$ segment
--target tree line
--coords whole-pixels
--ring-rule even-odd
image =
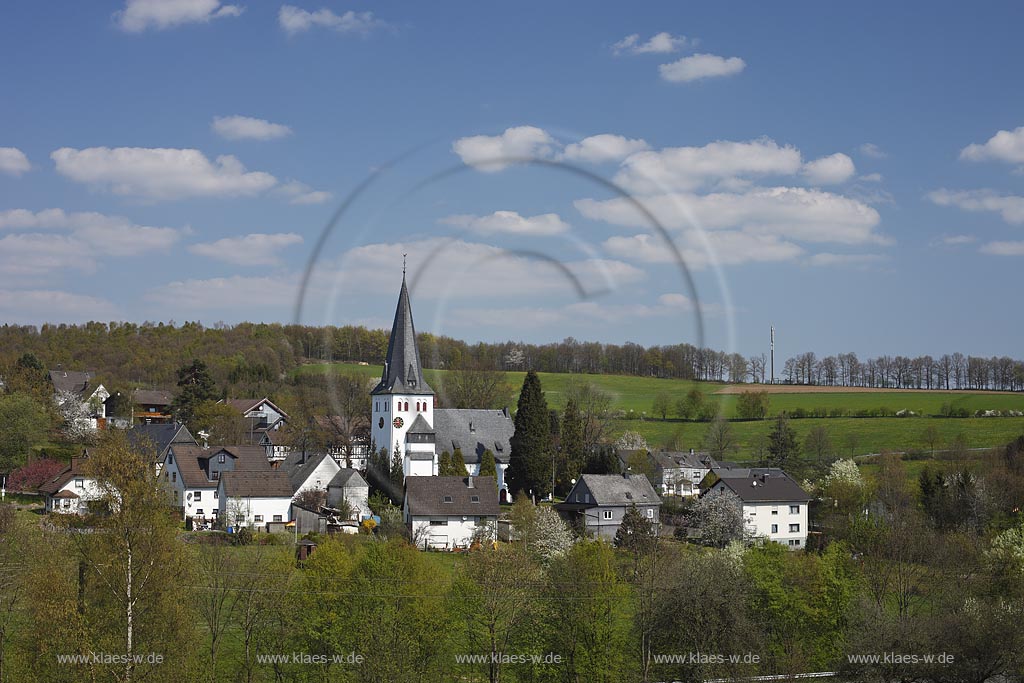
[[[205,359],[216,382],[241,388],[276,382],[303,363],[343,361],[383,364],[390,332],[358,326],[313,326],[271,323],[204,326],[198,322],[172,323],[91,322],[79,325],[0,326],[0,367],[8,365],[24,353],[33,353],[51,367],[94,370],[103,380],[148,387],[170,387],[175,381],[174,370],[196,356]],[[418,338],[424,366],[439,369],[470,368],[492,370],[629,375],[740,383],[771,382],[769,357],[762,353],[746,357],[686,343],[648,346],[580,341],[570,337],[558,342],[538,344],[511,341],[472,344],[449,337],[423,333]],[[1007,357],[979,357],[957,352],[936,357],[883,356],[862,360],[853,352],[819,358],[811,351],[789,358],[776,369],[776,380],[790,383],[889,388],[1024,390],[1024,362]]]

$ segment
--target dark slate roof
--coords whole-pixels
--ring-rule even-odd
[[[280,469],[288,474],[293,491],[297,491],[306,481],[311,473],[327,458],[334,462],[327,453],[307,454],[305,456],[300,452],[292,451],[280,465]]]
[[[406,477],[406,502],[409,514],[420,516],[450,515],[481,516],[497,516],[500,509],[495,477],[419,476]],[[472,501],[473,496],[479,497],[477,502]],[[445,502],[446,496],[451,498],[451,502]]]
[[[498,463],[508,463],[511,449],[510,442],[515,430],[514,423],[506,410],[464,409],[436,409],[434,413],[434,428],[436,435],[436,453],[447,451],[452,454],[456,448],[460,448],[465,463],[474,464],[479,462],[485,450],[490,450]]]
[[[268,404],[276,411],[286,418],[289,416],[268,398],[264,397],[262,398],[228,399],[223,402],[235,409],[244,415],[264,403]]]
[[[706,452],[672,451],[656,451],[651,453],[654,460],[660,467],[665,468],[708,469],[718,467],[718,463]]]
[[[805,502],[810,500],[811,496],[804,491],[795,481],[782,471],[777,469],[771,474],[751,474],[745,477],[724,477],[719,481],[738,495],[743,502]]]
[[[381,380],[371,393],[376,394],[402,393],[417,395],[429,395],[434,393],[424,379],[407,286],[404,274],[391,333]]]
[[[329,488],[367,488],[368,484],[362,477],[357,470],[350,468],[341,468],[328,485]]]
[[[129,443],[135,448],[143,451],[147,458],[155,462],[163,460],[170,445],[174,444],[189,445],[197,445],[196,441],[185,425],[178,423],[167,423],[165,424],[140,424],[134,426],[126,432]]]
[[[173,397],[171,392],[162,390],[154,390],[136,389],[132,395],[132,400],[135,404],[168,406],[172,403]]]
[[[418,414],[414,421],[410,426],[407,433],[418,434],[435,434],[436,430],[432,428],[422,414]]]
[[[291,499],[293,491],[287,473],[279,470],[257,472],[249,471],[232,471],[224,472],[221,476],[221,481],[224,488],[224,494],[229,497],[286,498]]]
[[[64,391],[76,394],[83,394],[89,388],[92,378],[92,374],[87,372],[56,370],[52,370],[48,372],[50,380],[56,391]]]
[[[745,479],[763,475],[776,476],[780,475],[784,476],[788,476],[782,469],[769,467],[765,468],[759,467],[752,468],[744,467],[721,467],[713,468],[713,473],[720,478]]]
[[[607,475],[583,474],[580,480],[590,492],[593,499],[598,505],[660,505],[660,500],[647,477],[641,474],[625,475]]]
[[[198,445],[172,445],[177,467],[183,482],[189,488],[210,488],[216,485],[215,481],[209,480],[201,462],[223,452],[234,458],[235,471],[270,471],[271,467],[266,456],[266,450],[259,446],[227,446],[220,448],[204,448]]]

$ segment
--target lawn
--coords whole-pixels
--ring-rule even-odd
[[[707,399],[720,402],[726,416],[735,419],[736,394],[714,394],[727,385],[633,376],[538,373],[550,407],[563,409],[572,383],[590,382],[611,395],[613,410],[632,411],[645,419],[615,421],[616,434],[628,429],[642,433],[652,447],[661,447],[673,442],[680,447],[700,448],[708,423],[681,421],[670,415],[668,420],[656,419],[651,410],[654,397],[660,393],[668,394],[673,403],[693,388],[700,387]],[[903,451],[927,448],[922,436],[927,427],[934,426],[938,430],[940,448],[950,443],[958,434],[963,434],[969,447],[988,447],[1002,445],[1024,433],[1024,417],[985,418],[891,417],[868,418],[838,417],[792,419],[791,423],[801,440],[816,426],[825,426],[837,452],[843,455],[860,454],[891,450]],[[905,410],[924,416],[940,414],[943,403],[965,408],[972,413],[977,410],[1024,410],[1024,394],[985,392],[945,392],[871,391],[815,393],[804,390],[791,393],[772,393],[769,398],[769,414],[793,410],[840,409],[851,412],[883,408],[893,412]],[[757,439],[766,435],[772,426],[772,421],[732,422],[740,447],[736,460],[749,459]],[[371,377],[380,377],[381,366],[342,364],[310,364],[298,369],[303,373],[349,372]],[[425,370],[425,378],[436,389],[443,385],[444,370]],[[507,382],[516,389],[521,385],[525,372],[506,372]]]

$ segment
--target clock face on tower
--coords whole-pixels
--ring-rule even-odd
[[[396,429],[400,429],[403,426],[404,422],[403,418],[399,417],[397,417],[393,419],[393,424]]]
[[[382,417],[380,418],[379,419],[379,428],[383,429],[384,425],[384,418]]]

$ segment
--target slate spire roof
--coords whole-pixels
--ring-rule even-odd
[[[402,393],[417,395],[433,395],[433,391],[423,378],[422,367],[416,337],[407,285],[404,274],[381,380],[371,393],[376,394]]]

